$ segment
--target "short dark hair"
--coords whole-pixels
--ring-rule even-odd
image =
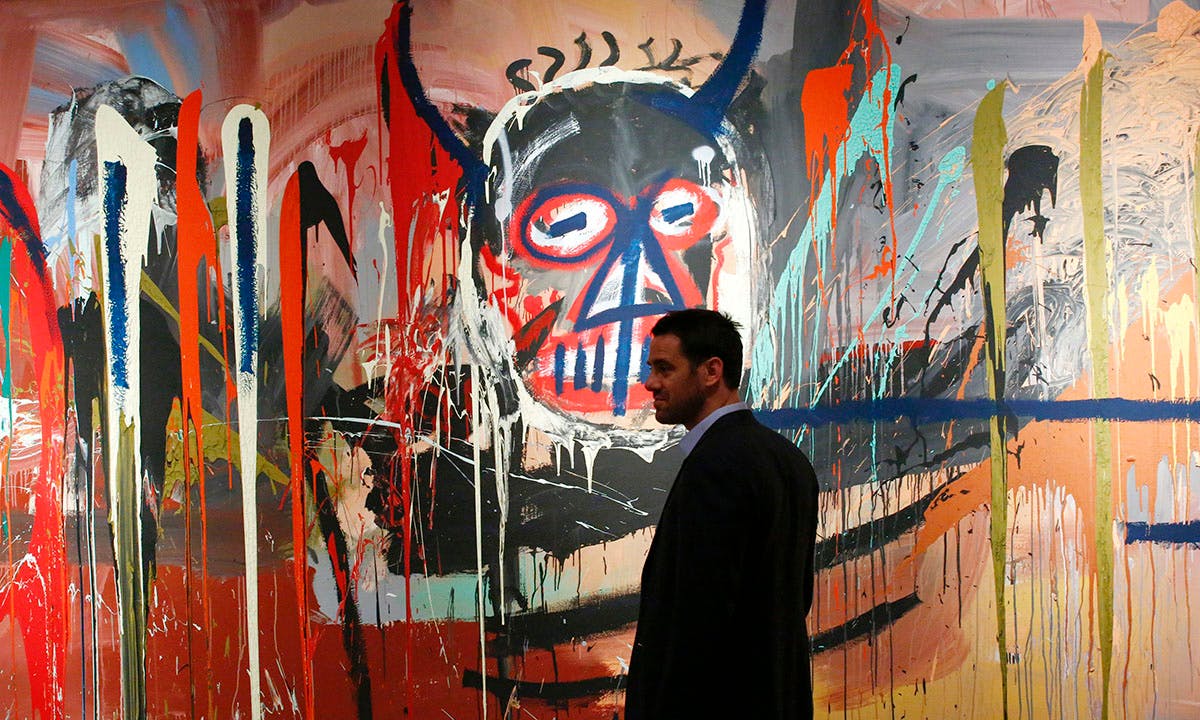
[[[682,352],[693,368],[714,356],[723,361],[723,380],[730,389],[737,390],[742,376],[743,346],[740,334],[741,326],[727,315],[710,309],[694,308],[667,313],[658,320],[651,330],[652,336],[673,335],[679,338]]]

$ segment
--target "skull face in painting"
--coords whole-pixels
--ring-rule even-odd
[[[660,110],[660,100],[686,98],[692,91],[656,75],[606,69],[572,73],[509,102],[494,120],[485,138],[484,159],[489,168],[487,206],[476,216],[474,280],[501,315],[512,346],[514,367],[532,398],[564,415],[594,423],[653,428],[650,397],[643,387],[651,326],[664,312],[701,305],[726,312],[749,328],[756,306],[758,257],[754,204],[735,152],[744,145],[728,121],[716,135],[705,134],[677,114]]]

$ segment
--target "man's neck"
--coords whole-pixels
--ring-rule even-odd
[[[697,416],[690,424],[685,424],[685,429],[690,430],[701,422],[711,414],[720,408],[740,402],[741,400],[737,391],[723,388],[722,390],[708,397]]]

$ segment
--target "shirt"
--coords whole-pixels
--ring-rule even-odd
[[[748,410],[749,406],[744,402],[738,402],[723,406],[715,410],[687,432],[680,442],[684,459],[688,456],[704,434],[718,419],[730,413],[741,410]]]

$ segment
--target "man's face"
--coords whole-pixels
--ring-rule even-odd
[[[665,424],[682,424],[690,430],[697,422],[705,401],[700,373],[682,352],[680,338],[671,334],[662,334],[651,339],[648,357],[649,374],[643,386],[652,395],[656,421]]]

